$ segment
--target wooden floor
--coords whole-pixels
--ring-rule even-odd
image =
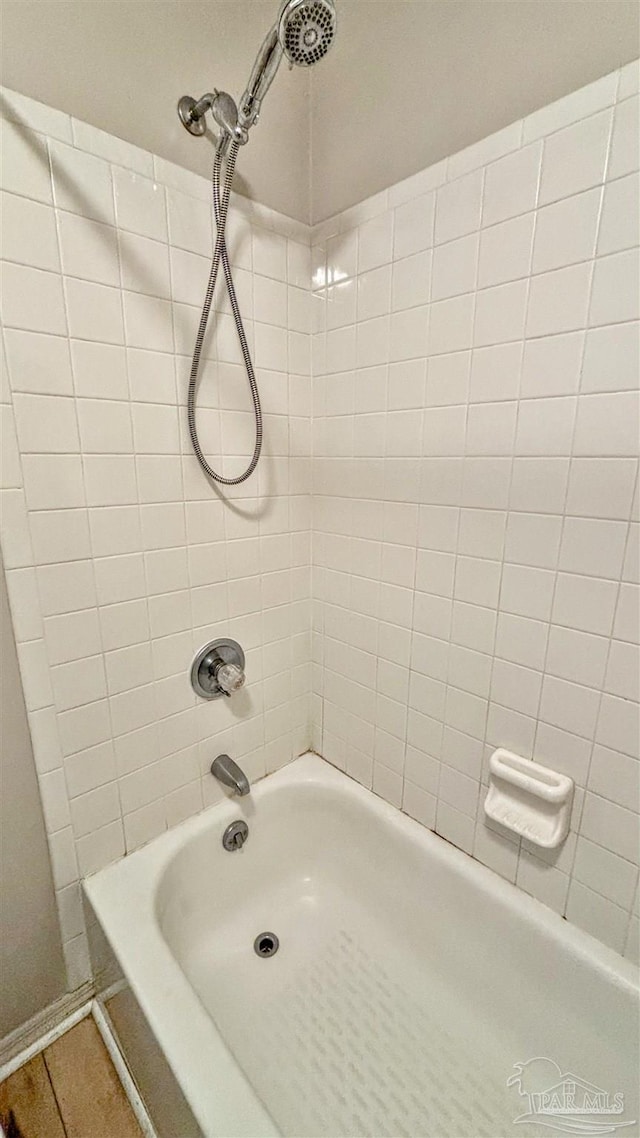
[[[83,1020],[8,1078],[0,1087],[0,1119],[7,1138],[142,1138],[142,1133],[93,1019],[89,1016]]]

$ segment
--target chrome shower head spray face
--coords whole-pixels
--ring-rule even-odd
[[[286,0],[281,10],[278,21],[278,37],[285,55],[292,65],[307,67],[313,65],[326,55],[334,39],[336,27],[336,15],[334,6],[331,0]]]
[[[258,121],[262,101],[274,78],[284,54],[291,66],[309,67],[320,61],[328,52],[335,37],[337,18],[333,0],[284,0],[275,23],[265,38],[255,61],[247,87],[237,107],[228,94],[215,91],[205,95],[198,101],[189,96],[183,96],[178,104],[178,113],[185,128],[194,135],[203,135],[205,131],[204,115],[210,108],[222,132],[223,141],[231,139],[242,146],[248,139],[248,130]]]
[[[336,16],[333,0],[286,0],[280,9],[276,23],[265,38],[253,68],[248,86],[239,104],[239,120],[241,127],[248,129],[258,120],[262,101],[275,76],[284,54],[292,65],[308,67],[322,59],[329,49],[335,36]]]

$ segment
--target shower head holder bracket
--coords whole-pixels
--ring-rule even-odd
[[[221,137],[226,137],[243,146],[248,140],[248,131],[238,123],[238,111],[234,100],[227,92],[214,90],[213,92],[204,94],[198,101],[186,94],[180,98],[177,105],[178,116],[184,127],[194,136],[201,137],[206,133],[206,112],[210,110],[222,133]]]

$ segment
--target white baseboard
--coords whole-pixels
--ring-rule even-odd
[[[91,1012],[92,985],[90,984],[61,998],[5,1038],[0,1045],[0,1083],[24,1064],[48,1046]]]
[[[103,1005],[102,998],[92,1000],[91,1010],[92,1015],[118,1075],[125,1093],[134,1113],[144,1138],[157,1138],[157,1134],[145,1105],[138,1091],[120,1047],[107,1012]]]
[[[121,1051],[102,1001],[94,998],[87,999],[88,994],[92,997],[91,987],[87,993],[86,987],[57,1001],[1,1042],[0,1057],[4,1060],[0,1065],[0,1083],[89,1015],[93,1017],[141,1130],[145,1138],[157,1138],[157,1134]],[[0,1138],[4,1138],[4,1133],[0,1125]],[[121,983],[113,986],[116,991],[121,987]]]

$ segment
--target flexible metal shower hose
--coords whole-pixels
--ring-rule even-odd
[[[257,464],[260,456],[263,435],[262,416],[259,393],[234,286],[225,240],[225,229],[234,170],[239,144],[234,142],[230,147],[227,159],[222,198],[220,194],[220,175],[222,160],[222,149],[218,147],[213,164],[212,185],[213,203],[217,232],[208,282],[193,353],[189,383],[187,404],[189,432],[195,454],[201,467],[210,478],[225,485],[237,485],[249,478]],[[234,478],[226,478],[212,469],[205,457],[198,438],[195,418],[197,382],[201,355],[216,283],[220,262],[222,262],[227,290],[250,388],[255,418],[256,432],[254,452],[247,469],[240,475]]]

